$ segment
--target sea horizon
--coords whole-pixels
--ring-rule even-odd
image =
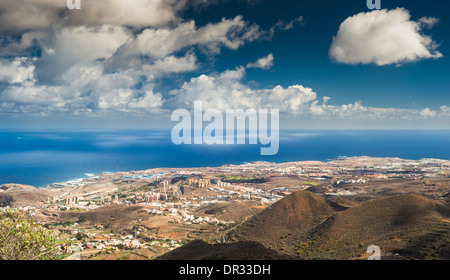
[[[254,161],[264,161],[278,163],[309,160],[326,161],[342,157],[368,156],[373,157],[395,157],[411,160],[418,160],[424,158],[450,160],[450,149],[448,145],[450,138],[450,131],[446,130],[280,130],[280,151],[274,156],[261,156],[259,152],[261,145],[174,145],[170,138],[170,130],[155,129],[142,131],[62,132],[40,132],[4,131],[0,132],[1,141],[0,156],[0,184],[14,183],[31,185],[37,187],[45,187],[51,184],[71,181],[106,172],[114,173],[157,168],[186,168],[215,167],[231,164],[236,165]]]

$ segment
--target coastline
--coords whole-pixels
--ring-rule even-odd
[[[48,185],[41,187],[32,186],[36,188],[44,190],[47,189],[60,189],[63,187],[55,186],[53,185],[59,185],[57,184],[71,186],[76,186],[80,183],[84,182],[85,180],[95,178],[99,176],[107,174],[111,175],[122,174],[129,174],[147,172],[151,170],[159,170],[163,169],[174,170],[183,170],[216,168],[220,168],[226,166],[236,166],[251,165],[257,163],[264,163],[278,165],[289,164],[294,163],[299,164],[303,163],[318,162],[325,163],[342,160],[356,160],[366,159],[389,160],[394,159],[394,160],[415,162],[428,161],[435,161],[448,162],[450,165],[450,160],[445,159],[433,158],[409,159],[402,158],[396,157],[382,157],[360,156],[338,156],[337,158],[329,159],[325,161],[316,160],[296,161],[278,162],[262,161],[258,161],[244,162],[240,164],[224,164],[217,166],[186,167],[162,167],[146,169],[111,172],[112,171],[104,171],[100,173],[84,173],[88,176],[69,180],[61,182],[54,182]],[[23,185],[18,183],[5,183],[8,184],[12,184]]]
[[[342,156],[352,157],[365,155],[375,157],[397,157],[405,159],[435,158],[450,159],[450,150],[448,146],[450,131],[350,131],[310,131],[306,130],[296,131],[283,130],[280,135],[280,150],[276,156],[259,156],[259,145],[174,145],[170,139],[170,135],[157,134],[163,138],[157,138],[154,131],[87,132],[83,133],[56,132],[38,133],[2,133],[0,149],[0,183],[18,182],[40,187],[44,187],[56,182],[65,182],[87,177],[86,173],[100,174],[105,171],[115,172],[165,167],[165,168],[216,167],[226,164],[240,164],[253,161],[267,161],[279,163],[294,161],[318,160],[325,161]]]

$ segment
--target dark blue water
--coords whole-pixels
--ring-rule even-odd
[[[324,161],[342,156],[398,157],[408,159],[433,158],[450,159],[450,131],[281,131],[279,153],[273,156],[260,156],[260,145],[183,145],[177,146],[172,143],[169,130],[154,130],[150,131],[86,132],[0,132],[0,184],[9,183],[29,184],[40,187],[56,182],[62,182],[84,177],[86,173],[95,173],[140,170],[159,167],[193,167],[220,166],[226,164],[237,164],[259,160],[278,162],[309,160],[319,160]]]

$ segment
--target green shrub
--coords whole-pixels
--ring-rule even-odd
[[[54,259],[58,251],[56,243],[56,237],[54,236],[52,231],[39,226],[33,221],[29,219],[24,215],[14,210],[6,210],[0,217],[0,260],[37,260]]]

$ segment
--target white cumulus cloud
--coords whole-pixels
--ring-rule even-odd
[[[20,83],[24,83],[24,82],[33,80],[35,75],[34,70],[35,72],[35,67],[33,64],[31,59],[24,57],[19,57],[12,60],[8,59],[0,59],[0,82],[4,82],[12,84]]]
[[[204,26],[198,28],[193,20],[181,24],[173,28],[149,28],[144,30],[132,41],[126,46],[126,53],[147,55],[153,57],[161,58],[181,50],[187,47],[197,46],[213,53],[218,53],[222,46],[232,49],[236,49],[248,42],[250,42],[260,37],[262,33],[257,25],[251,25],[247,22],[243,20],[242,16],[237,16],[232,19],[224,19],[217,23],[210,23]]]
[[[245,68],[241,67],[234,70],[228,70],[222,73],[215,75],[204,75],[194,78],[187,82],[179,89],[172,91],[171,94],[176,95],[167,101],[170,108],[191,108],[194,101],[199,100],[203,102],[204,108],[213,108],[223,110],[236,108],[245,109],[254,109],[269,108],[278,109],[282,112],[288,114],[297,114],[302,111],[302,107],[316,99],[317,95],[311,88],[307,88],[300,85],[293,85],[286,88],[279,85],[273,88],[259,89],[254,89],[247,85],[242,81],[246,73]]]
[[[253,68],[268,69],[272,68],[272,67],[274,64],[274,58],[273,54],[270,54],[265,57],[258,59],[256,62],[247,64],[247,68]]]
[[[68,10],[66,4],[66,0],[2,0],[0,3],[0,31],[19,32],[34,30],[42,30],[47,29],[51,26],[72,25],[122,25],[137,28],[152,26],[159,27],[180,22],[181,20],[178,14],[188,3],[188,1],[182,0],[97,0],[81,1],[82,10]]]
[[[436,50],[438,45],[428,36],[424,35],[421,31],[423,25],[426,21],[428,26],[435,24],[436,20],[422,18],[420,22],[411,20],[409,11],[401,8],[391,10],[378,10],[365,13],[360,13],[346,19],[340,26],[337,34],[334,38],[329,52],[330,56],[338,62],[352,64],[366,64],[373,63],[377,65],[399,64],[407,62],[412,62],[428,58],[441,58],[443,54]]]

